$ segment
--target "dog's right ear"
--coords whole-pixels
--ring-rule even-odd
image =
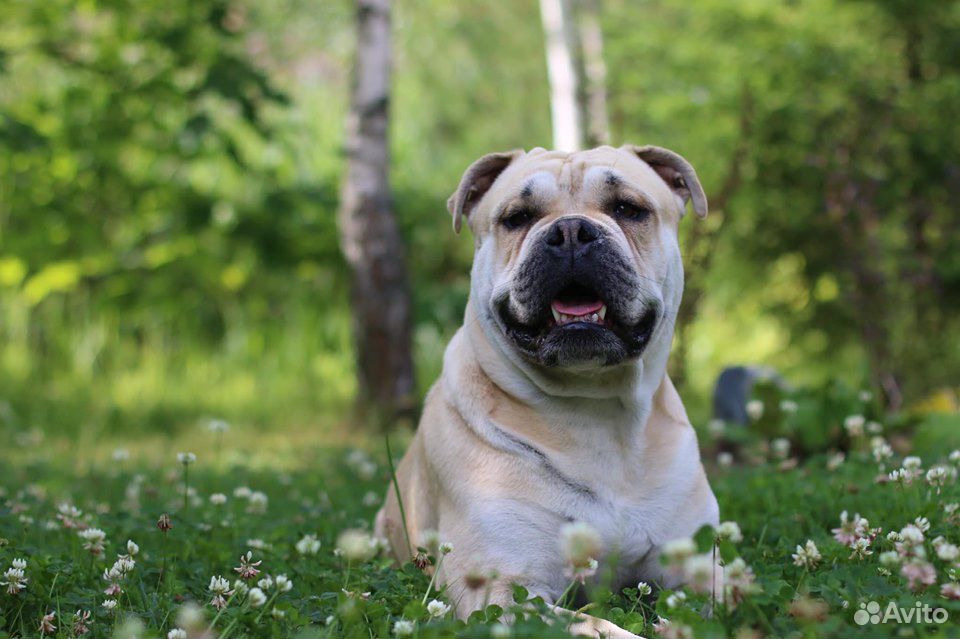
[[[461,230],[463,216],[468,217],[473,209],[491,187],[499,175],[518,157],[524,153],[520,148],[508,152],[492,153],[482,157],[471,164],[462,177],[457,190],[447,201],[447,207],[453,218],[453,227],[456,234]]]

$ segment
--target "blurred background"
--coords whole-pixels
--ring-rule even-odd
[[[871,390],[877,412],[956,414],[960,351],[960,3],[941,0],[642,0],[359,0],[232,0],[8,0],[0,5],[0,433],[57,433],[90,442],[120,434],[171,435],[212,416],[290,440],[317,432],[348,433],[369,408],[410,416],[440,369],[443,348],[462,320],[473,245],[469,231],[454,235],[445,203],[467,165],[484,153],[521,147],[636,143],[664,145],[685,155],[699,171],[712,208],[706,221],[688,215],[681,227],[688,281],[671,368],[695,424],[709,420],[714,382],[723,367],[742,363],[774,367],[794,388]]]

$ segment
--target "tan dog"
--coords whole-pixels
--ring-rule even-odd
[[[476,240],[471,289],[464,324],[446,349],[442,375],[427,397],[420,426],[396,473],[406,518],[405,532],[395,490],[391,488],[376,521],[378,535],[388,538],[397,560],[408,561],[428,530],[454,545],[438,576],[461,618],[488,603],[510,606],[512,582],[555,603],[571,580],[560,551],[559,530],[567,522],[586,521],[600,532],[603,544],[600,573],[612,571],[615,588],[644,580],[670,586],[675,580],[660,566],[658,549],[668,540],[693,534],[702,524],[718,524],[718,506],[701,465],[696,437],[679,397],[665,371],[684,281],[677,229],[689,199],[700,218],[707,214],[707,202],[694,169],[680,155],[660,147],[604,147],[571,154],[540,149],[486,155],[469,167],[448,204],[457,231],[465,216]],[[634,636],[608,622],[582,615],[578,630],[611,636]],[[470,588],[470,574],[499,575],[483,588]]]

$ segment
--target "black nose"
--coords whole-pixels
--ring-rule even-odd
[[[600,238],[600,230],[598,226],[585,218],[577,217],[570,217],[557,220],[544,236],[544,242],[555,252],[577,252]]]

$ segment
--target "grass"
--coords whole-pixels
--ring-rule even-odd
[[[15,559],[26,559],[25,588],[13,595],[0,586],[0,637],[38,637],[42,617],[52,612],[55,637],[74,637],[75,611],[90,611],[86,637],[164,637],[179,627],[190,637],[388,637],[409,628],[415,637],[565,636],[565,624],[517,587],[515,608],[506,611],[493,607],[473,614],[467,622],[430,614],[426,605],[434,599],[450,604],[428,575],[409,562],[398,567],[372,549],[364,538],[391,476],[382,440],[365,440],[338,422],[280,434],[238,426],[225,433],[211,432],[201,424],[170,438],[116,435],[113,440],[44,439],[34,431],[21,431],[0,453],[0,572],[11,568]],[[941,587],[959,579],[960,566],[942,544],[960,544],[960,513],[949,506],[960,501],[955,472],[960,460],[941,444],[939,457],[921,460],[922,473],[908,484],[875,481],[881,474],[867,433],[846,440],[849,455],[838,466],[832,454],[812,454],[801,459],[761,440],[737,446],[735,464],[726,468],[709,462],[710,479],[721,504],[722,519],[738,522],[743,538],[735,543],[708,530],[694,538],[698,553],[718,552],[737,586],[705,617],[710,595],[697,586],[696,577],[681,591],[658,590],[639,598],[635,587],[613,592],[604,582],[602,563],[597,584],[586,587],[591,612],[645,636],[686,637],[940,637],[960,636],[960,602],[941,595]],[[912,610],[918,604],[946,610],[947,623],[857,625],[853,615],[871,600]],[[833,537],[843,511],[861,514],[878,533],[859,532],[873,539],[862,558]],[[127,549],[128,538],[138,545],[134,567],[118,582],[123,593],[107,596],[104,574]],[[260,573],[245,583],[249,589],[268,574],[275,582],[262,588],[264,601],[235,587],[242,556],[249,551]],[[924,540],[918,545],[899,547],[886,536],[921,519]],[[797,566],[792,556],[809,539],[817,546],[821,558],[809,567]],[[105,550],[94,555],[76,526],[103,529]],[[211,577],[229,579],[223,610],[212,607]],[[932,581],[911,586],[902,566],[932,568]],[[926,481],[926,471],[942,462],[949,476],[939,492]],[[885,472],[898,468],[908,452],[901,436],[897,451],[883,462]],[[57,506],[69,503],[84,513],[65,522]],[[198,456],[195,464],[178,463],[177,452],[191,450]],[[164,533],[156,524],[165,513],[173,527]],[[694,560],[679,558],[676,569],[691,571]],[[293,584],[289,591],[275,586],[281,574]],[[515,616],[512,626],[502,624],[505,612]]]

